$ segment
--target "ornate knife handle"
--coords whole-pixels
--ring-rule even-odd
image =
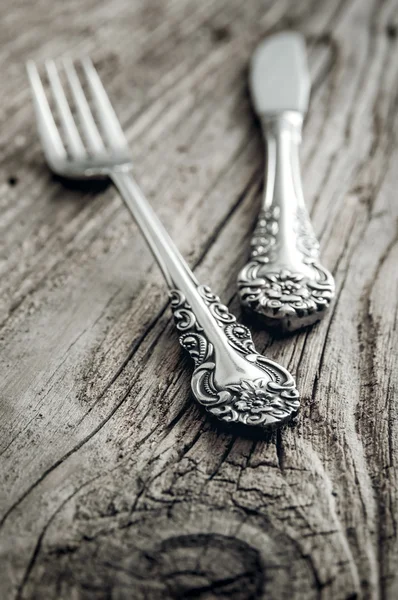
[[[238,285],[242,306],[259,314],[265,321],[267,325],[278,326],[284,330],[292,331],[316,322],[323,316],[334,295],[334,281],[332,275],[319,263],[319,244],[315,236],[303,198],[299,161],[299,148],[303,118],[301,113],[291,111],[279,115],[264,117],[262,122],[266,145],[266,180],[263,207],[258,219],[251,243],[252,248],[250,261],[239,274]]]
[[[170,289],[171,306],[180,336],[180,344],[190,353],[195,365],[191,385],[196,398],[209,412],[225,422],[264,427],[283,424],[297,414],[299,407],[299,397],[293,377],[286,369],[259,354],[255,349],[249,330],[244,326],[237,323],[236,319],[212,292],[208,287],[199,284],[148,203],[129,172],[114,172],[112,178],[137,222],[162,270]]]

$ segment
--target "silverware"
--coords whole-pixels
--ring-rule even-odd
[[[56,125],[39,72],[33,62],[28,62],[27,69],[32,89],[40,138],[48,164],[55,173],[67,178],[88,178],[109,177],[114,183],[135,219],[162,271],[170,290],[171,307],[180,336],[179,341],[192,357],[195,365],[192,380],[192,389],[196,398],[209,412],[225,422],[265,427],[283,424],[295,415],[299,408],[299,397],[293,377],[286,369],[256,352],[249,330],[237,322],[235,318],[208,287],[199,284],[146,200],[132,175],[132,165],[126,139],[92,62],[87,58],[79,64],[80,76],[72,61],[65,61],[60,70],[52,60],[45,64],[52,97],[60,122],[60,130]],[[83,77],[91,93],[86,96],[81,82]],[[74,120],[71,105],[76,111],[80,120]],[[68,81],[67,87],[60,82],[64,78]],[[69,103],[68,94],[74,102]]]
[[[332,275],[319,263],[319,244],[315,236],[304,201],[299,166],[299,150],[303,120],[308,107],[310,82],[306,59],[305,44],[301,35],[292,31],[275,35],[259,44],[252,58],[250,76],[251,93],[256,112],[261,122],[266,144],[266,167],[265,190],[263,204],[251,242],[251,259],[239,274],[238,285],[242,306],[262,316],[266,324],[290,331],[312,324],[323,316],[334,295],[334,281]]]

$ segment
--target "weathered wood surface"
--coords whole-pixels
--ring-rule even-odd
[[[306,598],[352,598],[393,599],[398,598],[397,494],[397,261],[398,5],[397,1],[349,0],[344,1],[184,0],[33,2],[16,1],[1,4],[0,55],[2,78],[0,112],[1,291],[0,598],[5,599]],[[304,404],[299,424],[265,440],[245,439],[217,428],[193,402],[189,390],[190,363],[178,346],[160,273],[114,189],[68,189],[50,176],[40,151],[23,63],[28,58],[92,55],[128,135],[140,183],[194,271],[239,313],[235,284],[237,272],[248,258],[248,242],[261,198],[263,151],[261,136],[250,107],[246,81],[248,59],[257,42],[269,32],[294,27],[307,37],[313,81],[311,109],[305,127],[302,155],[305,194],[322,247],[324,263],[335,273],[338,297],[326,320],[306,332],[283,339],[253,328],[258,348],[296,373]]]

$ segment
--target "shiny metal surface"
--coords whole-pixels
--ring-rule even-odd
[[[267,38],[260,43],[255,50],[251,59],[249,79],[252,99],[257,114],[262,115],[278,114],[284,111],[297,111],[301,113],[307,113],[310,91],[310,78],[307,63],[305,44],[303,36],[296,32],[282,32]]]
[[[208,287],[199,284],[148,203],[132,175],[132,166],[126,139],[92,62],[85,60],[82,65],[95,108],[95,119],[72,62],[65,62],[61,73],[67,79],[81,122],[82,136],[72,114],[58,69],[53,61],[47,64],[48,77],[60,118],[61,128],[57,128],[38,70],[32,62],[27,65],[33,94],[39,131],[45,155],[50,166],[57,174],[71,178],[108,177],[113,181],[138,224],[164,275],[170,290],[171,305],[182,345],[193,358],[195,366],[192,378],[192,390],[197,399],[209,412],[225,422],[264,427],[280,425],[293,417],[299,409],[299,397],[293,377],[286,369],[259,354],[255,349],[249,330],[236,322],[235,318]],[[96,124],[96,117],[102,125],[103,136]]]
[[[263,205],[251,243],[251,254],[250,261],[239,274],[238,283],[241,301],[244,307],[260,315],[267,325],[279,327],[284,330],[292,331],[316,322],[323,316],[334,295],[334,279],[319,261],[319,244],[315,236],[304,201],[299,164],[299,148],[304,114],[308,103],[309,81],[304,42],[298,33],[282,33],[274,36],[259,46],[253,57],[250,82],[253,101],[261,121],[266,145],[266,173]],[[280,86],[276,91],[274,85]]]

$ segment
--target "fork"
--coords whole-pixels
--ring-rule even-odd
[[[299,397],[293,377],[285,368],[256,352],[249,329],[240,324],[208,286],[200,285],[150,206],[132,175],[132,164],[127,141],[97,72],[89,57],[79,61],[79,67],[70,59],[64,60],[59,67],[54,61],[46,61],[45,66],[50,92],[59,120],[58,126],[52,112],[45,87],[35,62],[27,62],[27,70],[32,90],[39,134],[46,159],[52,171],[63,177],[79,179],[108,177],[113,182],[136,221],[161,269],[169,289],[170,302],[181,345],[192,357],[194,364],[191,386],[194,396],[207,411],[224,422],[266,428],[282,425],[296,415],[299,408]],[[73,107],[79,118],[75,120]]]

